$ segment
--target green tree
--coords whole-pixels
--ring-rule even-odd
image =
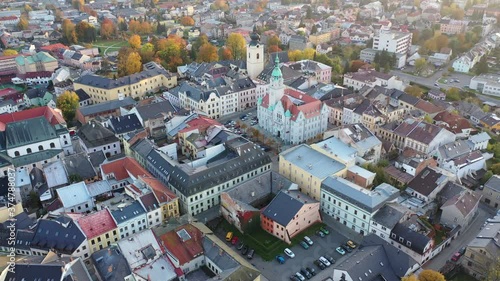
[[[427,63],[426,59],[424,58],[420,58],[416,60],[415,61],[415,70],[417,74],[420,74],[422,70],[426,67]]]
[[[487,275],[485,279],[485,281],[496,281],[500,280],[500,257],[498,257],[495,262],[491,265],[489,267]]]
[[[80,175],[76,174],[71,174],[71,176],[70,174],[68,178],[70,182],[71,183],[75,183],[83,181],[83,179]]]
[[[311,6],[308,6],[307,10],[306,11],[306,19],[311,19],[312,17],[312,10]]]
[[[487,57],[488,56],[484,55],[483,56],[477,64],[475,68],[475,73],[478,75],[485,73],[487,73],[489,69],[487,61]]]
[[[19,30],[27,30],[29,26],[29,21],[26,15],[24,14],[22,14],[19,19],[17,26]]]
[[[432,270],[426,269],[428,270],[423,270],[419,275],[418,277],[419,281],[446,281],[444,275],[439,272]]]
[[[62,112],[64,118],[67,122],[71,122],[74,118],[76,113],[76,110],[79,106],[79,98],[77,94],[73,91],[66,91],[58,97],[56,101],[56,107],[60,109]]]
[[[457,87],[452,87],[446,91],[446,99],[450,101],[457,101],[461,99],[460,93],[460,89],[456,88]]]
[[[404,91],[409,94],[415,97],[420,98],[421,98],[423,94],[423,90],[417,85],[411,85],[413,86],[408,86]]]

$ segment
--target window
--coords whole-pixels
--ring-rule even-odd
[[[50,148],[55,148],[55,145],[52,141],[50,144]]]
[[[391,234],[391,238],[396,239],[396,235],[397,234],[393,233]]]
[[[399,237],[399,242],[402,243],[404,242],[404,238],[403,237]]]
[[[16,157],[20,156],[20,155],[19,151],[15,151],[14,153]]]
[[[31,148],[27,148],[26,152],[28,153],[32,153],[32,152]]]
[[[43,147],[41,144],[39,147],[38,145],[38,150],[41,151],[43,151]]]

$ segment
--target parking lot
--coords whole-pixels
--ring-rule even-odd
[[[256,254],[250,262],[261,271],[264,276],[270,280],[283,281],[290,280],[290,276],[300,271],[301,268],[310,267],[316,271],[316,276],[314,276],[309,280],[322,280],[333,275],[332,266],[328,267],[324,270],[320,270],[313,262],[321,256],[330,256],[334,258],[336,262],[336,264],[354,254],[356,250],[343,256],[342,256],[334,250],[341,244],[344,244],[349,239],[329,227],[326,228],[331,232],[323,238],[317,235],[309,236],[313,241],[313,245],[308,249],[304,249],[299,244],[290,248],[295,255],[295,258],[290,258],[283,253],[281,254],[285,259],[285,264],[280,264],[277,260],[265,261]],[[234,250],[241,254],[239,250]]]

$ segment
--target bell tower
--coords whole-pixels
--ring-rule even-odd
[[[255,79],[264,69],[264,46],[260,42],[260,35],[257,33],[255,25],[253,31],[250,36],[251,40],[247,46],[247,72],[251,79]]]

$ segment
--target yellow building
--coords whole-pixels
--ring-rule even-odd
[[[298,145],[300,146],[293,147],[281,153],[279,158],[279,173],[299,186],[300,191],[316,200],[320,200],[320,196],[321,182],[329,176],[334,176],[345,177],[347,173],[347,169],[346,165],[316,150],[305,144]]]
[[[77,223],[87,238],[89,249],[90,254],[102,249],[108,247],[119,240],[119,235],[117,226],[111,214],[108,209],[103,209],[103,210],[87,215],[77,219]]]
[[[159,65],[153,62],[144,65],[144,70],[138,73],[116,79],[112,79],[94,75],[84,75],[74,82],[74,90],[82,89],[88,94],[89,94],[93,103],[100,103],[125,97],[142,98],[148,93],[153,93],[158,91],[163,88],[171,88],[177,86],[177,76],[172,74]]]
[[[179,217],[180,214],[179,207],[178,197],[157,179],[153,177],[139,177],[141,181],[145,183],[148,188],[153,192],[161,208],[161,217],[163,222],[165,222],[169,219]]]
[[[323,32],[325,33],[321,33],[312,35],[309,36],[309,40],[312,44],[316,45],[324,43],[326,43],[332,40],[332,32]]]
[[[0,207],[0,222],[4,222],[14,217],[23,212],[23,207],[20,201],[18,203],[10,208],[7,207],[7,205]]]

